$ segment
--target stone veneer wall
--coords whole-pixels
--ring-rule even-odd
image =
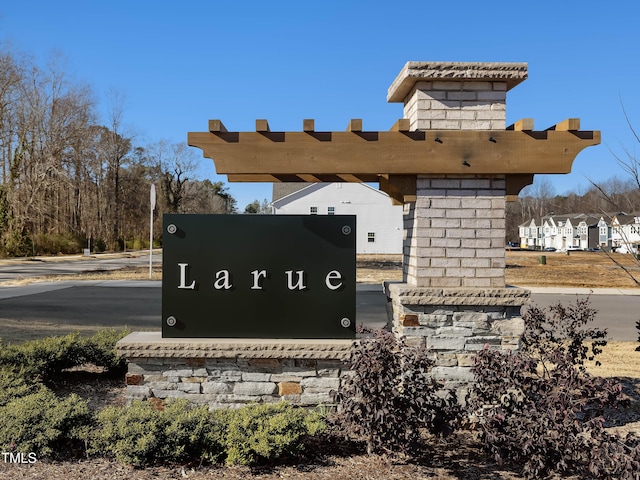
[[[417,177],[417,199],[415,203],[405,204],[403,260],[403,282],[421,287],[505,287],[505,258],[504,243],[505,221],[505,178],[493,176],[449,176],[438,177]]]
[[[126,376],[126,395],[129,400],[157,398],[161,400],[183,398],[197,404],[208,404],[210,408],[234,408],[250,403],[259,403],[285,401],[304,406],[335,405],[330,392],[338,390],[345,375],[350,375],[347,366],[353,341],[340,340],[274,340],[252,339],[162,339],[160,333],[144,332],[134,332],[117,343],[118,352],[128,358],[128,372]]]
[[[521,316],[521,307],[530,301],[530,291],[517,288],[477,289],[456,289],[418,288],[401,283],[386,282],[385,289],[389,302],[388,307],[394,333],[404,338],[408,345],[426,348],[434,354],[435,364],[432,374],[435,379],[444,382],[445,388],[457,390],[462,396],[473,379],[472,368],[475,354],[485,347],[503,350],[518,350],[525,323]]]

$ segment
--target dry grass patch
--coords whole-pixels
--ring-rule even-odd
[[[508,251],[506,255],[506,283],[510,285],[527,286],[555,287],[614,288],[640,288],[640,264],[632,255],[615,253],[609,254],[602,252],[571,252],[570,256],[565,253],[552,252]],[[540,259],[541,255],[546,258],[546,264],[541,264]]]
[[[593,375],[604,377],[617,377],[640,378],[640,352],[634,350],[640,344],[636,342],[609,341],[603,349],[602,353],[596,357],[602,365],[597,366],[591,362],[587,366],[587,370]]]

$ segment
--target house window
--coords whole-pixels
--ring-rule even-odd
[[[310,214],[313,215],[317,215],[318,211],[318,207],[314,206],[311,206],[310,209]]]
[[[368,231],[367,236],[368,243],[374,243],[375,241],[375,233],[373,232],[369,232]]]
[[[335,213],[335,207],[331,206],[330,205],[327,209],[327,214],[330,215],[334,215]]]

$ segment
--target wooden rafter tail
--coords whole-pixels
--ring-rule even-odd
[[[362,179],[358,176],[353,174],[342,174],[342,173],[337,175],[341,180],[345,182],[356,183],[361,183],[367,181]]]
[[[556,131],[565,131],[563,132],[572,131],[580,131],[580,118],[569,118],[548,128],[547,130]]]
[[[209,132],[214,133],[225,133],[229,130],[225,127],[221,120],[217,119],[212,119],[214,120],[209,120],[208,125]]]
[[[314,132],[315,130],[315,120],[313,119],[304,119],[303,122],[303,132]]]
[[[255,123],[256,125],[256,132],[267,133],[265,132],[270,132],[270,130],[268,122],[266,119],[257,119]]]
[[[408,132],[410,129],[410,121],[411,120],[402,118],[403,119],[398,119],[391,128],[390,131],[401,132]]]
[[[580,118],[569,118],[555,125],[555,131],[580,131]]]
[[[347,131],[354,132],[362,132],[362,119],[351,119],[347,128]]]
[[[523,131],[534,131],[534,118],[524,118],[515,122],[511,125],[506,128],[506,130]]]
[[[310,183],[318,183],[323,181],[317,176],[312,174],[311,174],[297,174],[298,177],[305,182]]]

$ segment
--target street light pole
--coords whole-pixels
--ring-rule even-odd
[[[149,279],[153,278],[152,277],[152,268],[153,246],[153,213],[155,208],[156,202],[156,192],[155,185],[151,183],[150,192],[150,243],[149,248],[150,252],[149,259]]]

